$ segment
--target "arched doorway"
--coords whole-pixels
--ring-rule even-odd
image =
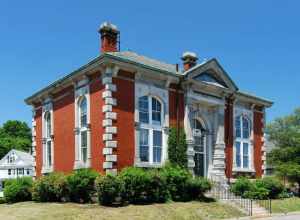
[[[206,176],[206,143],[207,131],[204,126],[203,122],[202,122],[198,119],[196,118],[192,120],[193,133],[194,143],[194,153],[195,151],[194,159],[195,165],[194,170],[194,174],[197,176]]]

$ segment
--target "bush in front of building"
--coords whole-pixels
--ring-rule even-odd
[[[63,173],[52,173],[48,175],[41,177],[37,180],[34,182],[32,190],[32,198],[34,201],[43,202],[61,202],[68,201],[69,199],[69,189],[68,185],[67,178]]]
[[[124,199],[128,202],[134,204],[163,203],[170,199],[170,195],[167,187],[166,186],[167,184],[165,176],[161,175],[161,172],[157,169],[150,169],[146,170],[141,168],[130,167],[125,169],[120,173],[120,177],[124,184]]]
[[[188,163],[187,156],[187,148],[186,135],[184,129],[179,129],[172,127],[174,128],[170,128],[170,130],[168,140],[168,154],[169,162],[174,165],[179,166],[183,168],[187,168],[187,161]]]
[[[235,183],[231,184],[230,189],[233,193],[239,196],[243,196],[245,192],[251,191],[254,185],[253,184],[249,179],[244,177],[241,177],[237,179]]]
[[[26,201],[30,201],[31,199],[31,194],[32,186],[33,182],[31,177],[22,177],[20,178],[8,180],[6,181],[4,191],[4,197],[6,202],[8,203],[12,203]]]
[[[192,179],[193,178],[190,172],[178,166],[171,165],[167,165],[161,169],[160,172],[162,176],[166,179],[166,186],[170,194],[172,200],[175,201],[186,201],[190,200],[190,196],[188,193],[187,187],[188,181]]]
[[[280,198],[284,196],[286,190],[284,186],[280,181],[280,180],[274,177],[265,177],[261,179],[258,179],[252,182],[248,179],[243,177],[244,178],[239,178],[236,182],[231,185],[231,191],[237,195],[239,195],[245,198],[256,199],[275,199]]]
[[[118,205],[122,205],[124,201],[124,191],[125,191],[124,187],[124,183],[120,178],[119,176],[105,175],[107,176],[98,176],[96,180],[96,186],[99,204],[107,206]]]
[[[69,195],[70,201],[80,203],[87,203],[92,201],[92,199],[96,192],[95,184],[95,180],[99,175],[96,171],[89,169],[80,169],[73,172],[68,176],[67,177],[67,181],[69,189]]]
[[[186,184],[187,198],[189,200],[196,200],[201,199],[204,197],[204,193],[208,191],[212,188],[212,184],[208,179],[201,177],[196,177],[194,178],[190,178],[188,179]]]

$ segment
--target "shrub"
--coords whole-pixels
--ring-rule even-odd
[[[184,130],[182,129],[179,130],[175,128],[170,128],[170,131],[168,141],[168,154],[169,160],[171,164],[179,166],[183,168],[187,168],[187,149],[186,136]]]
[[[101,205],[105,205],[110,206],[114,204],[122,204],[123,200],[124,184],[122,180],[117,176],[108,175],[106,176],[98,176],[96,180],[96,187],[98,195],[98,200]]]
[[[138,168],[130,167],[125,169],[120,173],[120,177],[124,184],[125,189],[124,194],[126,200],[131,203],[136,204],[141,204],[148,203],[149,199],[148,194],[150,189],[151,179],[149,173],[144,170],[140,168]]]
[[[193,200],[198,199],[203,197],[205,192],[211,189],[212,185],[210,181],[204,178],[200,177],[194,177],[196,178],[192,178],[188,179],[186,186],[187,193],[188,197],[189,200]]]
[[[149,177],[150,179],[149,184],[146,188],[147,192],[147,202],[152,203],[163,203],[170,199],[170,195],[167,185],[166,177],[162,175],[161,174],[157,169],[149,171]]]
[[[285,189],[283,184],[276,178],[272,177],[264,177],[264,178],[256,180],[255,185],[259,188],[264,188],[268,191],[269,197],[269,198],[274,199],[278,198],[279,195],[284,192]]]
[[[67,180],[69,188],[69,192],[70,200],[73,202],[81,202],[85,203],[93,201],[92,200],[92,198],[96,191],[95,186],[95,179],[97,178],[98,174],[97,172],[89,169],[81,169],[75,171],[67,177]]]
[[[4,191],[5,202],[12,203],[24,201],[30,201],[32,196],[31,197],[32,184],[33,182],[31,177],[21,177],[23,178],[19,178],[6,181]]]
[[[250,180],[244,177],[240,177],[242,178],[238,178],[237,181],[230,186],[230,190],[237,195],[242,196],[243,196],[245,192],[250,191],[251,191],[254,186],[253,183],[250,182]]]
[[[161,169],[160,173],[166,180],[166,186],[170,194],[173,201],[184,201],[189,200],[189,196],[187,190],[187,184],[188,180],[192,178],[191,174],[186,170],[181,168],[178,166],[172,166],[168,165]]]
[[[243,197],[251,199],[256,199],[261,200],[270,198],[269,197],[269,192],[266,188],[257,186],[258,185],[254,185],[251,189],[251,190],[244,192]]]
[[[40,178],[33,184],[33,188],[32,197],[34,201],[45,202],[59,202],[68,200],[69,191],[68,186],[67,179],[65,175],[61,173],[51,173],[50,175],[44,176]]]

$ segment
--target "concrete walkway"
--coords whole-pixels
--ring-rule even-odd
[[[295,213],[283,214],[274,214],[271,216],[260,216],[246,217],[230,219],[231,220],[251,220],[255,219],[260,220],[300,220],[300,212],[293,212]]]

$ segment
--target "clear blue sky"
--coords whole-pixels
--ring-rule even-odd
[[[172,63],[179,63],[182,52],[189,50],[196,52],[201,59],[217,58],[236,83],[240,89],[272,100],[276,103],[268,112],[268,121],[291,112],[300,104],[300,15],[299,11],[300,2],[287,0],[283,1],[264,0],[240,1],[201,0],[189,1],[155,1],[106,1],[102,0],[74,1],[53,0],[49,1],[17,1],[12,0],[0,2],[0,98],[1,102],[0,119],[0,124],[9,119],[17,119],[31,122],[31,107],[25,105],[23,100],[34,92],[85,63],[99,54],[99,37],[97,31],[100,24],[107,20],[116,24],[121,31],[121,48],[133,50],[141,54]]]

